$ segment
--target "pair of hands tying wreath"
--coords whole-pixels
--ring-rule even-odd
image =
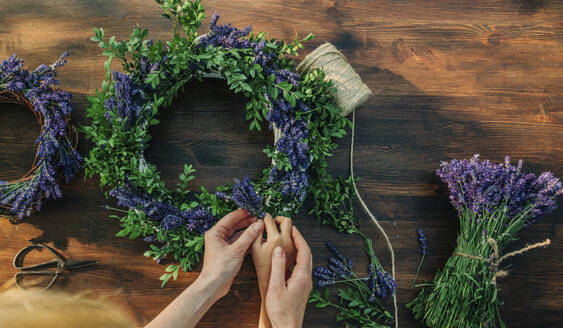
[[[311,250],[301,234],[288,217],[273,217],[267,213],[262,221],[249,214],[246,210],[239,209],[228,214],[205,234],[205,246],[203,267],[198,278],[155,318],[144,328],[159,328],[194,327],[201,318],[214,303],[227,294],[235,277],[238,273],[246,255],[250,252],[255,266],[261,298],[261,307],[259,327],[290,328],[301,327],[309,294],[312,288],[312,257]],[[262,238],[265,230],[267,238]]]

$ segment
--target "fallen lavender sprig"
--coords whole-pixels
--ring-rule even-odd
[[[325,266],[317,266],[312,274],[317,280],[318,287],[323,288],[332,286],[336,284],[345,284],[346,288],[337,290],[340,298],[340,304],[333,303],[329,298],[328,289],[323,296],[319,291],[314,290],[309,300],[310,303],[316,303],[316,307],[323,307],[330,306],[338,309],[337,321],[344,321],[350,324],[360,324],[364,327],[387,327],[384,323],[380,325],[379,321],[386,321],[392,318],[391,314],[386,310],[381,301],[396,292],[397,284],[391,275],[384,270],[374,254],[371,241],[366,242],[366,250],[371,259],[367,277],[361,277],[356,274],[351,260],[343,255],[330,241],[326,241],[326,245],[332,254]]]
[[[420,250],[422,256],[417,269],[415,277],[411,286],[412,289],[414,287],[419,275],[421,267],[425,257],[428,254],[428,250],[427,239],[426,235],[421,227],[418,227],[417,232],[417,236],[419,244]]]

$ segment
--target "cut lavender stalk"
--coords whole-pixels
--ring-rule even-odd
[[[415,277],[411,286],[411,288],[413,288],[418,278],[419,274],[423,261],[425,257],[428,253],[427,239],[426,235],[421,227],[420,226],[417,230],[417,235],[419,243],[420,250],[422,256],[417,269]]]

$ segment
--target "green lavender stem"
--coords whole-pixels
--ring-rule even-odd
[[[416,273],[415,277],[412,283],[411,288],[414,288],[419,275],[422,264],[424,260],[425,255],[422,255],[422,257],[419,263]]]

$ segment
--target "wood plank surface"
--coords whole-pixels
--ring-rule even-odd
[[[420,327],[405,306],[418,291],[409,288],[419,260],[415,230],[420,225],[427,231],[430,250],[422,269],[422,276],[430,280],[454,249],[458,226],[455,212],[448,201],[447,190],[434,173],[441,160],[468,157],[478,152],[485,158],[500,161],[506,155],[525,161],[525,169],[537,172],[548,170],[563,178],[563,3],[559,1],[504,0],[476,1],[261,0],[206,1],[206,25],[214,11],[222,15],[221,22],[244,26],[250,23],[255,31],[268,31],[272,37],[288,39],[313,32],[317,38],[306,45],[304,55],[327,40],[340,48],[375,94],[357,113],[355,169],[361,180],[358,187],[370,207],[379,213],[396,250],[401,327]],[[0,283],[13,277],[11,262],[17,250],[33,241],[52,244],[69,257],[101,260],[99,267],[64,277],[56,287],[73,292],[87,290],[110,299],[131,313],[140,325],[146,323],[198,276],[197,270],[160,289],[158,278],[165,268],[142,256],[146,246],[145,242],[114,237],[119,225],[101,207],[107,203],[96,180],[84,180],[82,175],[63,187],[64,199],[47,203],[42,212],[14,225],[0,219]],[[159,6],[151,0],[0,0],[0,59],[15,53],[24,58],[28,67],[54,62],[63,51],[71,52],[68,64],[60,72],[62,87],[74,93],[74,122],[85,123],[86,95],[93,94],[103,78],[103,58],[96,45],[88,40],[94,27],[104,27],[106,34],[126,39],[137,24],[150,29],[151,38],[167,40],[171,25],[159,16]],[[173,184],[184,163],[193,163],[197,170],[194,188],[204,185],[212,188],[235,177],[259,174],[268,162],[261,149],[273,140],[271,133],[249,132],[243,114],[244,99],[233,96],[221,82],[209,80],[204,83],[191,83],[170,109],[160,115],[161,124],[153,128],[148,158],[157,164],[168,184]],[[521,233],[521,239],[508,247],[512,249],[550,237],[552,246],[510,259],[510,275],[500,281],[500,297],[506,302],[501,311],[508,327],[561,327],[563,323],[563,208]],[[0,104],[0,179],[21,176],[31,164],[38,130],[32,115],[19,106]],[[259,297],[252,262],[246,261],[229,294],[217,303],[202,320],[200,327],[256,327],[259,307]],[[322,242],[331,238],[364,271],[368,261],[360,250],[362,241],[322,227],[304,212],[293,219],[313,248],[315,265],[324,263],[328,254]],[[332,310],[307,309],[304,327],[337,327]],[[388,269],[389,258],[380,234],[357,207],[364,231],[374,239],[377,252]],[[333,173],[348,173],[349,139],[345,139],[329,164]],[[90,146],[82,137],[79,150],[86,155]]]

